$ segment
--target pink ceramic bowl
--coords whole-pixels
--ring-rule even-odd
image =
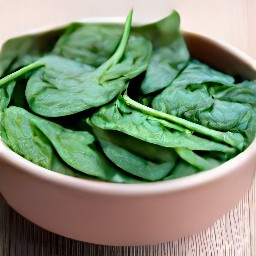
[[[254,176],[256,165],[256,140],[245,151],[233,159],[214,169],[188,177],[179,179],[138,185],[116,184],[90,180],[86,180],[67,176],[44,169],[24,159],[9,149],[0,140],[0,191],[10,206],[27,219],[45,229],[70,238],[98,244],[115,245],[137,245],[154,244],[168,241],[196,233],[210,226],[225,213],[235,206],[250,187]],[[223,71],[234,75],[238,74],[248,79],[256,79],[256,65],[252,59],[229,45],[193,33],[183,32],[192,56],[198,58]]]

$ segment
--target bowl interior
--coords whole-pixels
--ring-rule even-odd
[[[184,36],[187,46],[192,57],[196,58],[221,71],[236,77],[237,76],[247,80],[252,80],[256,79],[256,61],[251,58],[236,48],[230,45],[223,42],[214,40],[201,35],[184,31]]]

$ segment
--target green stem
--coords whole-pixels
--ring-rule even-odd
[[[212,168],[216,167],[216,165],[208,161],[200,156],[196,154],[191,150],[186,148],[174,148],[174,149],[179,156],[185,161],[203,171],[206,170],[212,169]]]
[[[128,14],[127,18],[126,19],[124,31],[119,45],[114,54],[103,64],[97,69],[101,71],[103,70],[106,70],[113,65],[117,64],[122,57],[124,53],[129,39],[132,20],[133,10],[131,10]]]
[[[0,86],[1,86],[14,80],[18,78],[28,72],[39,67],[43,66],[45,64],[41,61],[43,60],[39,60],[22,68],[8,75],[1,79],[0,80]]]
[[[173,129],[184,132],[188,134],[189,134],[193,133],[189,130],[179,125],[172,123],[169,122],[165,120],[158,120],[158,122],[162,124],[164,126],[168,128]]]
[[[214,130],[198,124],[192,122],[178,117],[161,112],[143,105],[133,100],[125,93],[123,96],[124,100],[128,106],[129,106],[139,111],[149,115],[154,116],[158,118],[173,122],[189,129],[195,132],[199,133],[216,140],[217,141],[225,142],[226,143],[232,146],[241,150],[243,148],[244,144],[244,139],[241,134],[228,132],[222,132]]]

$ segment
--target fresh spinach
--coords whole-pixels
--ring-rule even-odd
[[[51,144],[47,138],[34,124],[30,122],[29,115],[25,110],[14,107],[10,107],[4,112],[3,117],[1,123],[1,138],[4,142],[7,145],[15,152],[22,156],[28,160],[40,166],[53,171],[72,176],[77,176],[77,172],[73,170],[63,163],[56,153],[54,149]]]
[[[12,96],[16,83],[17,82],[13,81],[9,83],[4,85],[5,86],[0,87],[0,124],[2,120],[2,116],[5,110],[8,106],[11,100]],[[1,136],[1,132],[0,130],[0,134]]]
[[[0,76],[7,75],[23,67],[33,63],[37,60],[43,56],[50,53],[59,37],[63,33],[63,29],[58,29],[36,34],[32,34],[11,39],[6,42],[2,47],[0,55]]]
[[[175,148],[175,150],[180,157],[180,158],[184,160],[188,163],[203,171],[211,169],[219,165],[219,162],[215,160],[216,161],[212,161],[212,159],[206,159],[196,154],[196,153],[189,149],[185,148]]]
[[[13,81],[9,83],[4,85],[5,86],[0,87],[0,112],[3,112],[8,106],[11,100],[14,88],[17,82]]]
[[[26,97],[30,107],[33,111],[43,116],[54,117],[69,115],[94,107],[96,107],[107,103],[126,88],[130,79],[138,75],[146,69],[151,55],[151,43],[142,37],[133,37],[129,38],[132,16],[132,12],[128,16],[122,39],[116,51],[108,60],[95,70],[79,74],[82,65],[87,66],[70,60],[57,57],[46,57],[0,80],[0,85],[4,84],[23,75],[33,69],[44,66],[33,74],[29,79],[26,90]],[[52,77],[52,70],[57,69],[57,70]],[[59,61],[64,63],[57,66]],[[53,59],[55,63],[52,65]]]
[[[254,107],[250,105],[251,99],[246,102],[246,98],[248,94],[252,94],[255,87],[253,82],[250,83],[251,87],[244,84],[236,85],[234,83],[234,78],[219,72],[197,61],[192,61],[188,66],[171,85],[153,99],[152,103],[152,107],[157,110],[168,114],[177,116],[182,118],[216,130],[230,133],[231,132],[237,137],[238,133],[244,135],[251,129],[251,120],[255,120],[255,114]],[[245,147],[247,143],[240,146],[237,143],[233,144],[227,141],[225,141],[241,150]]]
[[[212,91],[211,94],[213,94],[216,99],[232,102],[234,102],[252,105],[255,109],[256,105],[256,96],[255,98],[256,92],[256,81],[244,81],[244,82],[230,86],[211,86],[210,90]]]
[[[186,65],[189,59],[189,54],[185,42],[179,29],[180,23],[180,15],[174,10],[169,16],[155,23],[141,26],[134,26],[132,29],[132,35],[141,35],[143,36],[152,42],[154,50],[141,88],[143,93],[146,94],[162,89],[169,85],[178,74]],[[121,28],[119,24],[98,24],[71,24],[67,29],[63,36],[59,40],[55,46],[54,53],[58,54],[64,57],[68,58],[97,67],[106,61],[111,55],[117,47],[122,33]]]
[[[124,27],[120,24],[73,23],[64,28],[37,35],[30,35],[9,40],[3,47],[0,56],[0,131],[3,142],[18,154],[38,165],[56,172],[76,177],[123,183],[138,183],[181,178],[214,168],[238,154],[248,146],[256,136],[256,81],[238,81],[231,76],[220,72],[205,64],[191,58],[180,30],[180,18],[178,13],[174,11],[167,17],[157,22],[140,26],[131,26],[132,10],[128,16]]]
[[[162,89],[166,87],[171,84],[171,83],[184,67],[186,66],[189,59],[189,53],[182,35],[179,29],[180,23],[180,18],[179,14],[174,10],[169,16],[162,20],[158,22],[137,28],[138,32],[142,34],[147,38],[150,38],[153,43],[154,47],[153,55],[144,79],[141,86],[141,90],[143,94],[148,94]]]
[[[124,101],[125,101],[127,105],[131,106],[131,107],[149,115],[169,121],[185,127],[193,131],[218,141],[227,143],[228,144],[240,150],[244,149],[244,140],[243,136],[239,133],[230,132],[230,131],[225,132],[221,132],[217,130],[209,129],[207,126],[199,125],[196,123],[194,123],[185,119],[180,118],[174,115],[167,114],[164,112],[158,111],[154,109],[150,108],[132,100],[126,93],[124,96]]]
[[[108,131],[94,127],[93,131],[99,141],[102,148],[107,157],[114,163],[119,167],[127,172],[146,180],[153,181],[160,180],[169,174],[171,170],[175,164],[177,158],[175,152],[170,149],[158,146],[135,138],[118,132]]]
[[[176,165],[171,174],[165,177],[164,180],[169,180],[176,179],[192,175],[200,172],[201,171],[192,165],[182,160],[179,160]]]
[[[88,121],[93,126],[103,129],[119,131],[134,137],[145,141],[151,143],[165,147],[173,148],[180,147],[184,147],[193,150],[197,150],[218,151],[226,153],[236,153],[235,149],[224,144],[208,140],[186,131],[175,124],[173,126],[171,122],[164,122],[161,118],[158,118],[133,108],[130,108],[121,97],[114,102],[102,107],[96,112],[92,116]]]
[[[16,152],[39,165],[48,169],[52,169],[52,165],[60,167],[60,164],[56,163],[56,151],[59,157],[69,166],[87,175],[90,175],[105,180],[115,182],[122,182],[126,183],[133,182],[137,182],[135,179],[124,174],[116,168],[96,149],[94,136],[87,131],[75,131],[63,128],[59,125],[36,116],[23,109],[16,107],[10,107],[5,111],[2,126],[2,140]],[[66,166],[64,170],[69,170]]]
[[[122,26],[120,25],[109,24],[81,23],[75,23],[68,26],[64,34],[60,38],[54,47],[53,52],[54,53],[63,57],[70,59],[93,66],[94,67],[98,67],[108,60],[114,53],[117,48],[122,36]]]

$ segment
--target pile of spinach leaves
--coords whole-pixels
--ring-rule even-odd
[[[246,148],[254,140],[256,129],[256,81],[236,81],[233,77],[222,73],[197,60],[191,58],[180,30],[180,17],[174,10],[169,16],[155,23],[141,26],[132,26],[132,10],[128,15],[125,24],[73,23],[62,29],[38,35],[15,38],[5,43],[0,54],[0,131],[3,142],[14,151],[28,160],[47,169],[64,174],[82,178],[124,183],[136,183],[175,179],[211,169],[234,157]]]

